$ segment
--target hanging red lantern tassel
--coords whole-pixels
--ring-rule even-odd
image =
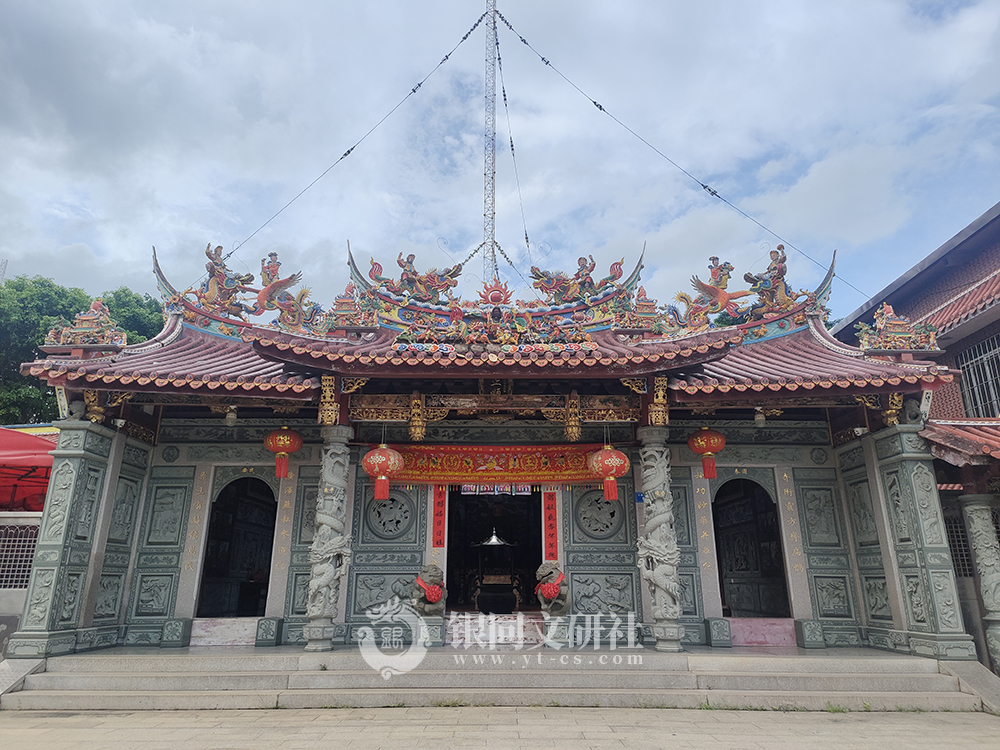
[[[691,451],[702,456],[703,477],[707,479],[713,479],[717,477],[715,461],[715,455],[725,447],[726,441],[724,436],[720,432],[704,427],[689,436],[688,445]]]
[[[617,478],[625,475],[630,467],[629,459],[625,454],[615,449],[610,445],[605,445],[603,449],[592,454],[588,458],[588,468],[592,474],[603,478],[603,485],[605,500],[610,501],[618,500],[618,493]]]
[[[385,444],[381,444],[375,449],[368,452],[362,459],[362,467],[368,475],[374,479],[374,500],[385,500],[389,498],[390,478],[398,475],[404,469],[404,463],[402,455]]]
[[[289,455],[300,449],[303,444],[303,439],[300,434],[284,426],[267,435],[264,441],[265,447],[276,454],[275,459],[275,467],[276,475],[279,479],[288,478],[288,463]]]

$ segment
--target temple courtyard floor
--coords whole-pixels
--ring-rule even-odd
[[[0,712],[0,748],[7,750],[120,750],[183,750],[199,748],[246,750],[285,748],[330,748],[412,750],[427,748],[537,748],[577,750],[613,748],[671,748],[809,750],[814,748],[908,750],[1000,748],[1000,717],[983,713],[867,713],[533,707],[431,707],[426,708],[151,711],[90,711],[82,712],[26,711]]]

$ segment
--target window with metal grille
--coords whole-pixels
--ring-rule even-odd
[[[955,571],[957,577],[973,577],[973,566],[968,539],[963,517],[959,515],[945,515],[945,522],[948,540]]]
[[[0,589],[18,589],[27,588],[39,529],[38,525],[1,525],[0,530]]]
[[[961,391],[966,415],[970,417],[1000,417],[1000,333],[957,354],[956,363],[962,372]]]

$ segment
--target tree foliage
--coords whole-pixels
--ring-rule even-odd
[[[33,377],[20,375],[20,364],[36,359],[46,334],[61,318],[72,321],[77,313],[86,310],[93,300],[83,289],[60,286],[51,280],[38,276],[18,276],[4,281],[0,286],[0,424],[16,424],[48,422],[58,417],[53,390]],[[127,334],[129,343],[139,343],[157,334],[162,328],[162,309],[160,303],[149,295],[140,295],[122,287],[102,296],[111,316]]]

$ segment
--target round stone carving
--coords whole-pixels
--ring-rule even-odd
[[[174,463],[179,457],[179,449],[175,446],[170,445],[164,448],[162,454],[163,460],[168,463]]]
[[[810,452],[810,457],[814,464],[820,465],[826,463],[827,459],[827,455],[826,451],[820,448],[815,448]]]
[[[369,526],[376,535],[382,538],[389,539],[397,538],[405,534],[412,526],[414,519],[414,510],[412,502],[407,498],[392,494],[387,500],[374,500],[370,502],[367,517]]]
[[[625,514],[623,504],[619,501],[605,501],[602,491],[592,491],[583,496],[576,504],[575,517],[577,525],[587,536],[597,539],[608,539],[618,533],[622,526]]]

